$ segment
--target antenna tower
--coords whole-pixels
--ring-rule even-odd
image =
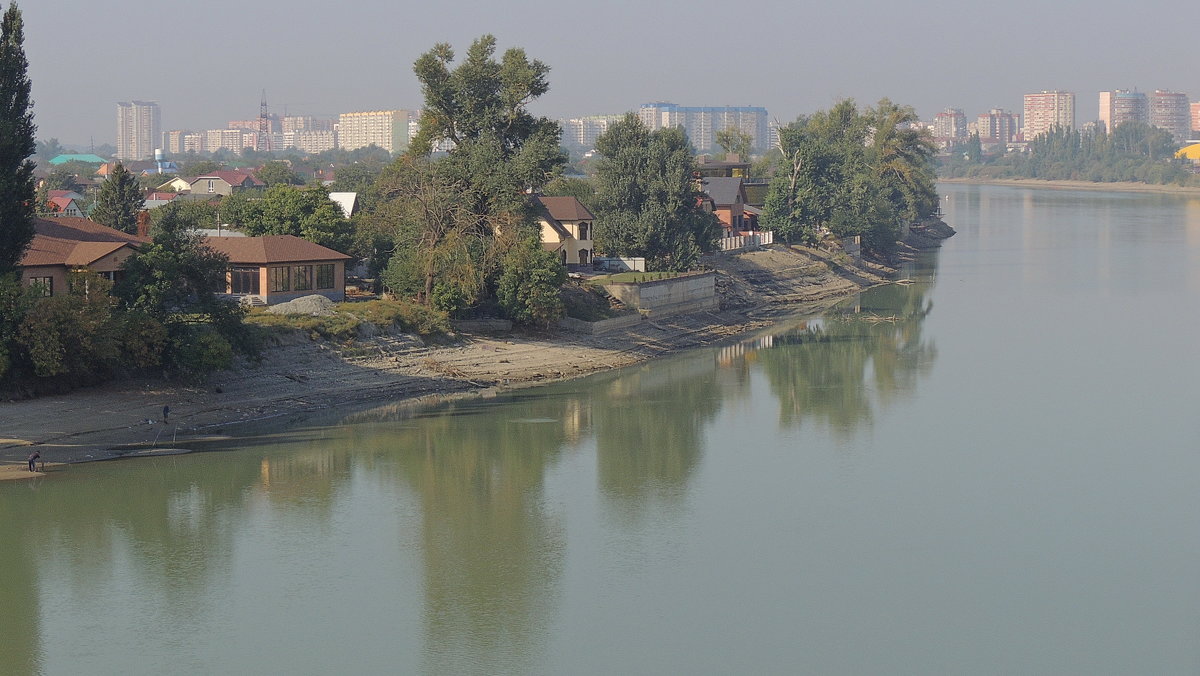
[[[264,152],[272,152],[272,141],[270,120],[265,91],[265,87],[262,91],[258,124],[258,137],[256,145],[256,150]]]

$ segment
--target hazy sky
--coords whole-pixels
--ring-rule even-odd
[[[782,122],[827,106],[846,96],[868,104],[884,97],[913,106],[925,120],[946,106],[962,107],[970,118],[995,106],[1020,112],[1022,93],[1044,89],[1075,91],[1079,122],[1096,117],[1096,91],[1115,88],[1174,89],[1200,99],[1200,64],[1194,43],[1200,10],[1197,0],[1150,0],[1136,3],[1012,0],[1001,2],[840,0],[836,2],[715,2],[704,0],[457,2],[344,0],[322,3],[271,0],[158,3],[124,0],[21,0],[39,136],[73,144],[115,142],[115,102],[135,99],[159,102],[163,129],[219,129],[229,120],[256,117],[263,88],[274,113],[330,115],[348,111],[421,107],[420,89],[411,71],[412,61],[437,42],[450,42],[460,55],[479,34],[494,33],[502,50],[515,45],[551,66],[551,91],[534,105],[535,112],[553,117],[625,112],[649,101],[671,101],[685,106],[761,105]]]

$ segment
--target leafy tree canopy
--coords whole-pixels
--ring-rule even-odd
[[[256,173],[256,177],[265,183],[268,187],[278,185],[303,185],[303,180],[296,172],[294,172],[289,164],[283,161],[273,160],[265,163]]]
[[[137,214],[144,208],[145,201],[142,187],[136,177],[118,162],[113,170],[101,185],[97,195],[95,205],[91,212],[91,218],[98,223],[131,234],[137,232]]]
[[[21,13],[15,2],[10,4],[0,20],[0,276],[11,273],[19,263],[34,235],[35,183],[33,175],[34,164],[29,158],[36,152],[31,94],[31,83],[27,73],[28,65],[23,46],[23,22]]]
[[[677,127],[650,131],[634,114],[628,114],[597,140],[596,149],[604,157],[597,163],[595,236],[597,249],[614,256],[637,256],[647,258],[648,269],[681,271],[689,269],[702,251],[712,250],[720,231],[719,220],[701,207],[699,190],[694,178],[696,167],[694,156],[685,132]]]
[[[266,190],[260,200],[230,199],[223,203],[223,211],[250,236],[291,234],[339,251],[347,251],[350,239],[350,224],[343,216],[339,207],[329,198],[328,193],[322,186],[300,187],[278,184]]]

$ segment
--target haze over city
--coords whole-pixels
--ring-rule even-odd
[[[1020,0],[1004,4],[1002,13],[925,1],[901,4],[857,0],[825,4],[764,3],[747,7],[705,0],[603,4],[535,0],[523,3],[373,3],[356,0],[315,8],[277,0],[208,3],[205,11],[148,10],[133,2],[99,4],[81,0],[21,1],[39,138],[57,137],[66,144],[113,143],[115,102],[140,98],[160,103],[163,128],[205,128],[256,116],[263,88],[274,113],[332,116],[345,111],[421,107],[421,93],[411,63],[436,42],[450,42],[460,55],[479,34],[495,33],[502,49],[517,45],[551,66],[551,91],[534,105],[534,112],[553,117],[625,112],[649,101],[672,101],[684,105],[761,105],[783,123],[849,96],[868,104],[884,96],[915,107],[924,120],[950,105],[974,114],[996,107],[1020,111],[1022,94],[1047,88],[1077,92],[1079,120],[1093,119],[1096,91],[1121,88],[1170,89],[1200,95],[1200,79],[1195,72],[1191,26],[1200,14],[1196,4],[1180,0],[1141,2],[1136,17],[1083,2],[1049,3]]]

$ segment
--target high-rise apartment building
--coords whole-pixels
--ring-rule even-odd
[[[389,110],[345,113],[340,114],[337,132],[338,146],[346,151],[369,146],[373,144],[392,153],[397,153],[407,149],[409,122],[415,118],[412,112],[407,110]]]
[[[1200,138],[1200,102],[1190,102],[1191,132],[1192,130],[1191,138]]]
[[[1110,133],[1121,124],[1134,121],[1145,123],[1149,123],[1149,106],[1147,96],[1141,92],[1126,90],[1100,91],[1099,98],[1099,111],[1098,120],[1103,123],[1106,133]]]
[[[282,121],[282,129],[283,133],[292,132],[317,131],[323,131],[332,132],[334,128],[333,120],[308,116],[285,116]]]
[[[934,119],[932,131],[934,137],[945,145],[952,144],[968,136],[966,116],[961,109],[949,108],[936,114]]]
[[[1170,132],[1177,143],[1181,143],[1190,137],[1191,124],[1189,100],[1187,94],[1162,90],[1156,90],[1149,96],[1149,123],[1154,126]]]
[[[159,107],[156,102],[134,101],[117,103],[117,158],[124,160],[139,160],[152,159],[157,145],[161,140]]]
[[[192,132],[186,130],[171,130],[162,133],[163,139],[161,147],[166,150],[169,154],[176,155],[181,154],[186,152],[185,145],[185,137]]]
[[[1007,144],[1017,139],[1020,131],[1020,117],[1012,112],[999,109],[992,109],[987,113],[977,116],[977,129],[981,140],[992,140],[1001,144]]]
[[[305,153],[314,154],[337,148],[337,134],[331,130],[324,130],[306,129],[304,130],[287,131],[283,133],[283,148],[295,148]]]
[[[204,148],[206,152],[215,152],[219,150],[225,150],[240,153],[245,146],[244,137],[246,133],[241,129],[215,129],[206,131],[204,135]]]
[[[738,129],[751,137],[752,150],[762,152],[769,148],[769,136],[767,110],[762,107],[685,107],[667,102],[656,102],[641,105],[638,118],[652,130],[679,126],[684,128],[693,147],[700,152],[711,151],[719,147],[716,141],[716,133],[730,128]]]
[[[1070,92],[1044,91],[1024,95],[1023,118],[1023,136],[1026,141],[1030,141],[1056,127],[1066,129],[1075,128],[1075,94]]]
[[[597,138],[607,131],[609,127],[622,119],[622,115],[595,115],[576,118],[562,121],[563,140],[588,148],[593,148]]]

